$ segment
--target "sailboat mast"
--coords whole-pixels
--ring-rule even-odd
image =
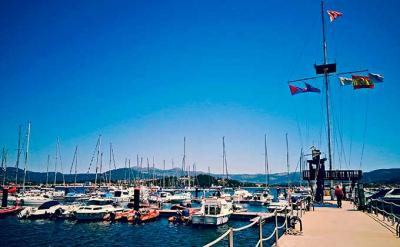
[[[2,161],[2,165],[1,163],[3,175],[3,180],[2,185],[4,189],[6,177],[7,163],[7,151],[3,146]]]
[[[18,143],[17,153],[16,168],[16,172],[15,183],[17,186],[18,182],[18,178],[19,164],[21,152],[21,146],[20,148],[21,142],[21,125],[19,126]]]
[[[186,137],[184,137],[184,151],[182,163],[182,171],[183,177],[185,176],[185,172],[186,160]],[[183,185],[185,185],[184,180],[183,181]]]
[[[265,165],[266,182],[266,187],[270,186],[269,185],[269,166],[268,157],[267,140],[267,136],[265,133],[264,139],[264,143],[265,159]]]
[[[325,88],[326,98],[326,107],[327,127],[327,132],[328,152],[329,166],[329,170],[332,171],[332,155],[331,134],[331,129],[330,110],[330,106],[329,87],[328,72],[329,71],[325,70],[324,75]],[[323,49],[324,65],[328,65],[327,49],[327,45],[325,33],[325,28],[324,7],[324,3],[325,2],[321,1],[321,9],[322,25],[323,45]]]
[[[28,125],[27,136],[27,142],[25,156],[24,167],[24,171],[23,186],[23,190],[25,193],[25,188],[26,176],[28,163],[29,153],[29,148],[30,136],[30,132],[31,124],[29,121]]]
[[[77,172],[78,156],[78,146],[76,146],[75,153],[75,173],[74,180],[74,184],[76,187],[77,177]]]
[[[109,152],[110,150],[109,165],[109,182],[111,185],[111,169],[112,155],[112,143],[110,143],[110,148]]]
[[[163,188],[165,188],[165,160],[163,160]]]
[[[49,154],[47,158],[47,162],[46,177],[46,186],[48,186],[49,171],[50,160],[50,156]]]
[[[288,185],[288,189],[290,186],[290,171],[289,158],[289,154],[288,139],[288,135],[286,132],[286,143],[287,155],[286,159],[287,161],[287,173]]]

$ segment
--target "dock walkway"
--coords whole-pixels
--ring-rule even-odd
[[[283,247],[289,247],[293,246],[300,247],[315,247],[319,246],[332,247],[362,246],[365,247],[373,246],[400,247],[400,239],[386,227],[378,222],[371,216],[364,212],[355,210],[350,202],[344,200],[342,208],[330,207],[316,207],[314,211],[307,212],[302,218],[303,226],[303,233],[300,235],[285,235],[280,238],[278,242],[278,246]]]

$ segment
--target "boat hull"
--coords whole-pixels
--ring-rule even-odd
[[[230,215],[215,216],[203,215],[192,215],[192,224],[197,225],[221,225],[227,223],[229,219]]]

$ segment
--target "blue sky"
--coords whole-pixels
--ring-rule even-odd
[[[320,1],[248,1],[9,1],[1,3],[0,14],[0,145],[9,150],[9,165],[15,165],[18,125],[32,121],[30,170],[45,170],[48,153],[54,161],[56,138],[60,138],[64,170],[69,170],[75,145],[79,145],[79,171],[86,171],[99,133],[103,135],[103,147],[106,158],[109,143],[113,142],[118,166],[122,167],[125,156],[135,161],[136,153],[145,158],[155,157],[157,167],[161,167],[162,160],[167,160],[167,167],[171,167],[171,158],[178,167],[182,159],[183,137],[187,138],[187,162],[206,172],[209,165],[212,172],[222,172],[222,136],[226,137],[228,169],[235,173],[264,172],[263,139],[267,132],[271,172],[285,172],[286,156],[285,133],[289,134],[290,168],[295,169],[301,150],[316,144],[327,153],[323,102],[324,94],[290,95],[287,80],[314,76],[313,64],[322,60]],[[338,72],[365,69],[385,75],[385,82],[372,90],[354,90],[350,87],[340,87],[335,76],[330,79],[334,128],[334,168],[360,168],[361,146],[365,144],[362,169],[369,170],[380,168],[399,167],[400,154],[398,143],[400,130],[397,109],[399,104],[397,79],[400,54],[400,31],[397,11],[400,6],[398,1],[341,1],[326,1],[327,8],[340,11],[345,14],[332,24],[327,22],[328,56],[331,61],[337,60]],[[310,80],[311,84],[322,89],[322,80]]]

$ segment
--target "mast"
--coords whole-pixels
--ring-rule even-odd
[[[3,180],[2,185],[4,189],[6,177],[7,163],[7,151],[3,146],[2,161],[2,165],[1,163],[3,174]]]
[[[47,158],[47,162],[46,177],[46,188],[48,185],[49,171],[50,157],[50,156],[49,154]]]
[[[21,142],[21,125],[19,125],[18,143],[17,154],[16,167],[15,165],[16,169],[16,173],[15,182],[16,186],[18,183],[18,178],[19,164],[21,152],[21,146],[20,148]]]
[[[152,162],[152,183],[154,187],[155,185],[155,166],[154,157],[153,155]]]
[[[57,176],[57,172],[58,156],[58,146],[56,143],[56,148],[55,161],[54,176],[54,188],[56,185]],[[58,141],[57,142],[58,144]]]
[[[184,152],[182,162],[182,172],[184,178],[185,172],[184,174],[186,163],[186,137],[184,137]],[[184,184],[184,179],[183,181],[183,186]]]
[[[326,69],[324,72],[325,91],[326,95],[326,110],[327,124],[328,154],[329,166],[329,170],[332,171],[332,155],[331,134],[331,130],[330,109],[330,105],[329,88],[329,84],[328,75],[329,71]],[[322,25],[323,47],[323,51],[324,65],[328,65],[327,46],[326,38],[325,34],[325,30],[324,9],[324,3],[325,2],[321,1],[321,11]],[[332,179],[331,181],[331,185],[333,183]]]
[[[31,124],[29,121],[28,125],[27,136],[27,142],[25,155],[24,168],[23,186],[23,190],[25,193],[25,188],[26,176],[28,163],[29,153],[29,148],[30,136],[30,132]]]
[[[289,158],[289,154],[288,139],[288,135],[286,132],[286,143],[287,155],[286,160],[287,158],[287,173],[288,185],[288,189],[290,186],[290,171]]]
[[[163,160],[163,188],[165,188],[165,160]]]
[[[65,187],[65,176],[63,170],[62,160],[61,156],[60,145],[59,139],[57,136],[57,149],[59,157],[61,170],[63,180],[63,184]]]
[[[112,156],[112,144],[110,141],[110,148],[109,152],[110,150],[109,165],[109,182],[111,185],[111,177],[112,173],[111,170]]]
[[[76,146],[75,153],[76,153],[75,158],[75,173],[74,180],[74,184],[76,187],[77,179],[77,172],[78,156],[78,146]]]
[[[125,158],[124,167],[125,168],[124,171],[124,181],[127,182],[127,158]]]
[[[264,143],[265,159],[265,167],[266,183],[266,189],[269,185],[269,166],[268,157],[267,140],[267,136],[265,133],[264,138]]]
[[[227,161],[226,156],[225,141],[225,137],[224,135],[222,139],[223,141],[223,175],[226,175],[226,182],[228,182],[228,174]]]

